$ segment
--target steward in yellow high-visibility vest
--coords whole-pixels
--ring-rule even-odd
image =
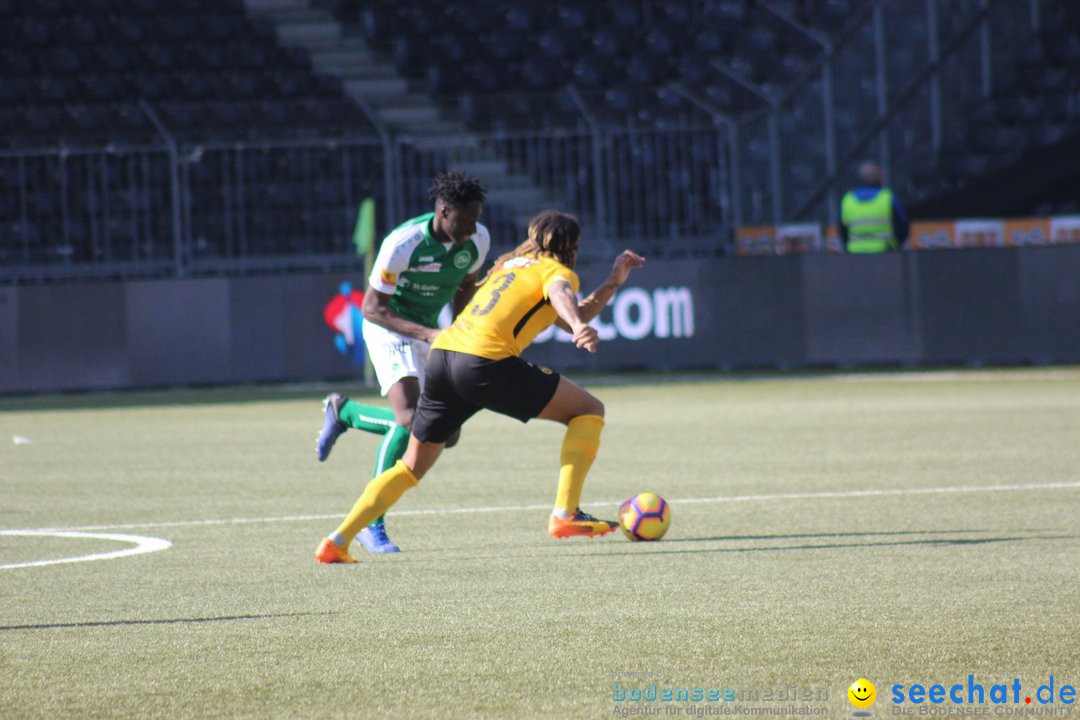
[[[883,175],[880,167],[873,163],[867,162],[860,166],[858,176],[861,185],[845,194],[841,202],[840,229],[841,238],[848,253],[878,253],[899,250],[908,239],[909,223],[891,190],[883,186]]]

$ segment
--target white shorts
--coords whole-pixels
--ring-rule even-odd
[[[365,319],[362,324],[362,331],[365,345],[380,385],[381,395],[386,396],[393,385],[402,379],[408,377],[417,377],[423,391],[425,369],[431,344],[421,340],[401,335]]]

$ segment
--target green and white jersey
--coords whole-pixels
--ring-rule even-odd
[[[480,270],[490,247],[490,236],[486,227],[478,223],[476,232],[465,244],[441,243],[432,236],[431,221],[435,214],[431,212],[411,219],[394,229],[384,240],[377,255],[369,280],[369,286],[380,292],[393,295],[389,306],[404,318],[431,328],[438,327],[438,316],[441,310],[453,297],[465,276]]]

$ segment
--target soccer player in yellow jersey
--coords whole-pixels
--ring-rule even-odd
[[[579,279],[573,270],[581,235],[580,225],[574,216],[548,209],[531,220],[526,241],[498,259],[469,304],[450,327],[436,336],[428,362],[424,387],[414,419],[407,449],[400,461],[371,480],[339,528],[321,543],[314,556],[319,563],[353,563],[347,547],[359,531],[391,506],[432,468],[448,440],[470,416],[486,408],[526,422],[533,418],[552,420],[567,426],[561,450],[561,463],[555,504],[547,530],[553,537],[598,536],[613,531],[618,523],[599,520],[579,510],[579,502],[586,475],[597,453],[605,408],[595,396],[553,371],[524,361],[519,355],[541,331],[555,323],[571,333],[576,347],[595,353],[599,339],[596,330],[587,324],[596,317],[633,270],[644,265],[644,258],[628,250],[616,257],[609,279],[583,301],[578,302]]]

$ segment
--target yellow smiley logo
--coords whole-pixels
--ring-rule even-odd
[[[848,698],[852,705],[861,709],[866,708],[873,704],[876,698],[876,689],[874,685],[864,678],[860,678],[851,685],[848,690]]]

